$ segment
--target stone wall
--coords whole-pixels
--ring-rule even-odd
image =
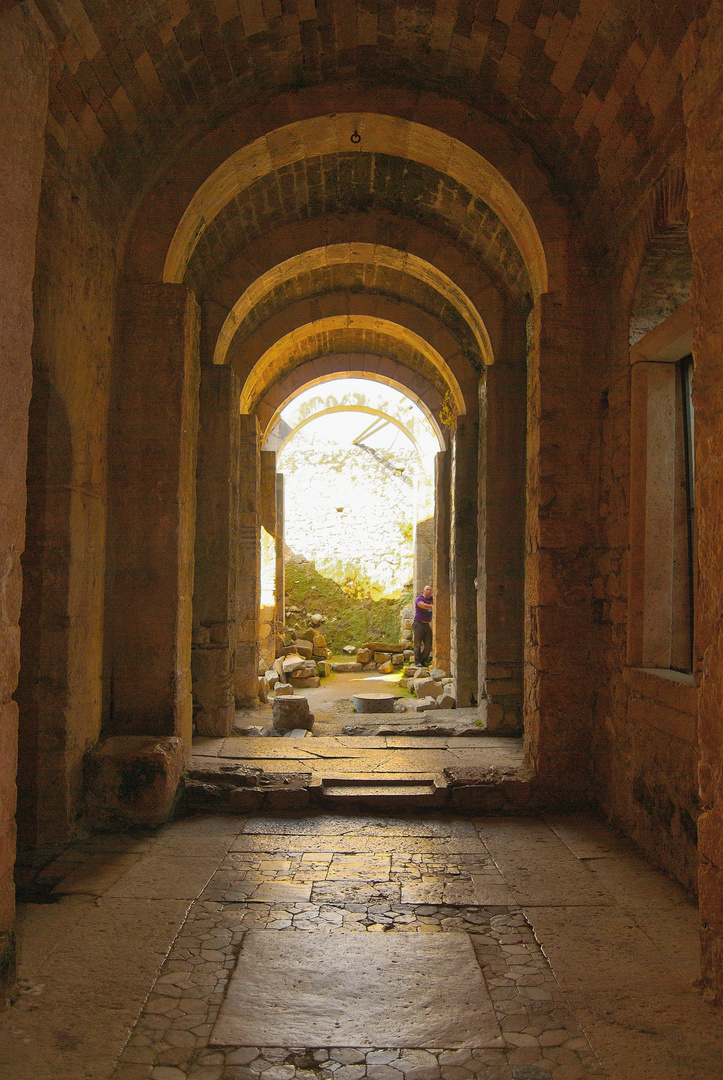
[[[687,179],[689,188],[690,238],[693,255],[694,355],[694,402],[696,414],[696,474],[698,579],[695,636],[696,681],[698,685],[700,760],[699,772],[701,813],[699,821],[700,869],[699,874],[703,975],[710,996],[723,1001],[723,673],[723,626],[720,615],[723,578],[723,464],[721,421],[723,406],[723,383],[720,376],[723,351],[723,324],[721,320],[721,281],[723,277],[723,218],[720,193],[723,180],[723,144],[720,119],[723,114],[723,2],[714,0],[709,11],[708,33],[699,58],[685,89],[685,108],[688,131]]]
[[[20,657],[19,621],[22,583],[20,562],[25,533],[27,429],[31,382],[31,344],[33,331],[32,282],[34,268],[37,214],[44,155],[43,136],[47,98],[49,48],[25,9],[16,5],[11,11],[0,10],[0,143],[4,149],[0,168],[0,236],[4,253],[0,263],[0,544],[0,772],[0,1001],[14,973],[14,900],[13,869],[15,850],[16,767],[18,736],[18,708],[12,697],[16,687]]]

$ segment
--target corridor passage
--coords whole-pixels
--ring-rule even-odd
[[[387,1080],[717,1080],[723,1075],[723,1013],[705,1003],[698,990],[697,911],[677,885],[639,858],[630,842],[588,815],[504,818],[323,815],[186,818],[151,832],[93,836],[68,848],[35,883],[35,900],[19,908],[20,997],[0,1018],[0,1079],[7,1080]]]

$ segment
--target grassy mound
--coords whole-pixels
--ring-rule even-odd
[[[286,593],[287,625],[294,626],[297,621],[305,622],[305,616],[318,612],[328,618],[321,630],[333,652],[338,654],[344,646],[350,644],[358,646],[369,640],[399,641],[402,608],[411,601],[411,591],[403,592],[399,598],[373,600],[359,581],[350,581],[345,588],[319,573],[312,562],[286,564]],[[288,613],[291,607],[299,608],[299,613]]]

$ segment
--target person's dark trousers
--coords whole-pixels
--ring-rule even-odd
[[[422,667],[427,666],[432,650],[432,629],[431,624],[415,620],[413,623],[413,633],[415,664]]]

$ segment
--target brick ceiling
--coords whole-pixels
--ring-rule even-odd
[[[217,116],[274,91],[341,81],[434,90],[475,106],[531,143],[561,192],[583,208],[592,201],[608,207],[623,205],[654,167],[658,150],[681,139],[680,75],[694,47],[692,25],[705,0],[352,0],[36,0],[59,43],[52,75],[49,132],[57,155],[79,144],[115,183],[137,184],[189,127],[199,130]]]

